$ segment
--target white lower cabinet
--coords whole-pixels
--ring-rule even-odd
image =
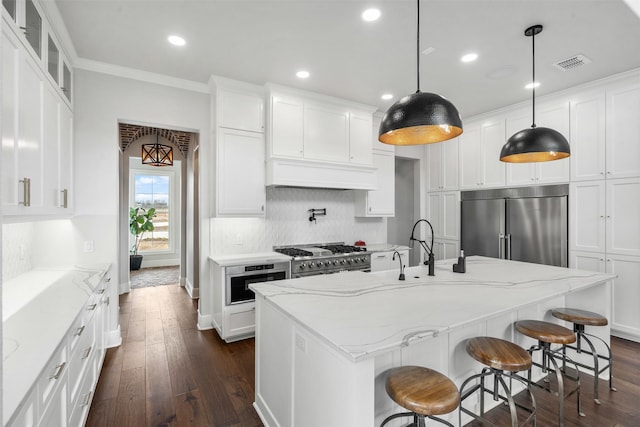
[[[27,397],[24,398],[17,413],[12,417],[7,426],[16,427],[34,426],[43,427],[76,427],[84,425],[104,358],[104,332],[98,329],[107,327],[108,323],[102,317],[107,315],[108,298],[104,297],[110,279],[107,274],[96,288],[85,304],[72,325],[49,360]]]
[[[399,271],[400,267],[400,261],[396,258],[395,260],[393,259],[394,251],[386,251],[382,252],[371,252],[371,272],[382,271],[396,269]],[[404,249],[398,251],[400,255],[404,266],[409,266],[409,249]]]
[[[228,307],[223,314],[223,329],[229,341],[233,341],[233,337],[244,337],[252,335],[255,331],[255,303],[245,303],[243,304],[239,304],[234,307]]]

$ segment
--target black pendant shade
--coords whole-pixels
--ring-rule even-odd
[[[509,138],[507,142],[503,147],[500,154],[500,161],[514,163],[544,162],[562,159],[570,156],[570,145],[566,138],[559,132],[553,129],[542,127],[537,127],[535,123],[535,35],[539,34],[543,29],[542,25],[534,25],[525,30],[525,36],[532,37],[533,79],[532,112],[533,122],[531,127],[520,131]]]
[[[570,156],[569,144],[562,134],[553,129],[542,127],[532,127],[518,132],[509,138],[507,142],[503,147],[500,154],[500,160],[504,162],[517,163],[542,162],[562,159]]]
[[[156,134],[156,144],[142,144],[142,163],[147,165],[156,166],[173,166],[173,153],[172,146],[160,144],[158,135]]]
[[[436,93],[417,92],[404,97],[392,105],[383,117],[379,131],[379,140],[384,143],[395,145],[411,145],[426,144],[443,141],[456,137],[462,133],[462,121],[458,112],[454,105],[445,98]]]
[[[439,95],[420,91],[420,0],[417,0],[416,78],[417,82],[417,89],[415,93],[402,98],[392,105],[384,115],[379,130],[379,141],[383,143],[400,146],[426,144],[444,141],[460,135],[463,131],[461,118],[455,106],[445,98]]]

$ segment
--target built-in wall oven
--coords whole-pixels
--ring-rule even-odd
[[[254,292],[249,289],[249,285],[254,283],[288,279],[290,276],[290,261],[281,261],[279,262],[234,266],[225,267],[226,305],[230,305],[253,301],[255,298]]]

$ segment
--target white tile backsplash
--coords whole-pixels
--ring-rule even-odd
[[[33,223],[12,223],[2,225],[2,281],[4,282],[29,271],[32,269],[32,260],[34,233],[35,228]]]
[[[351,245],[357,240],[363,240],[368,243],[386,243],[386,218],[355,218],[354,213],[354,199],[353,190],[338,190],[282,187],[267,187],[267,201],[265,218],[211,218],[211,254],[246,253],[269,251],[274,246],[341,241]],[[326,208],[327,216],[318,216],[316,222],[310,222],[308,209],[319,209]]]

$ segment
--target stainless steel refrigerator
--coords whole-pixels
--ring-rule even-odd
[[[476,255],[566,267],[568,258],[568,185],[555,185],[550,186],[471,191],[461,192],[461,248],[467,256]]]

